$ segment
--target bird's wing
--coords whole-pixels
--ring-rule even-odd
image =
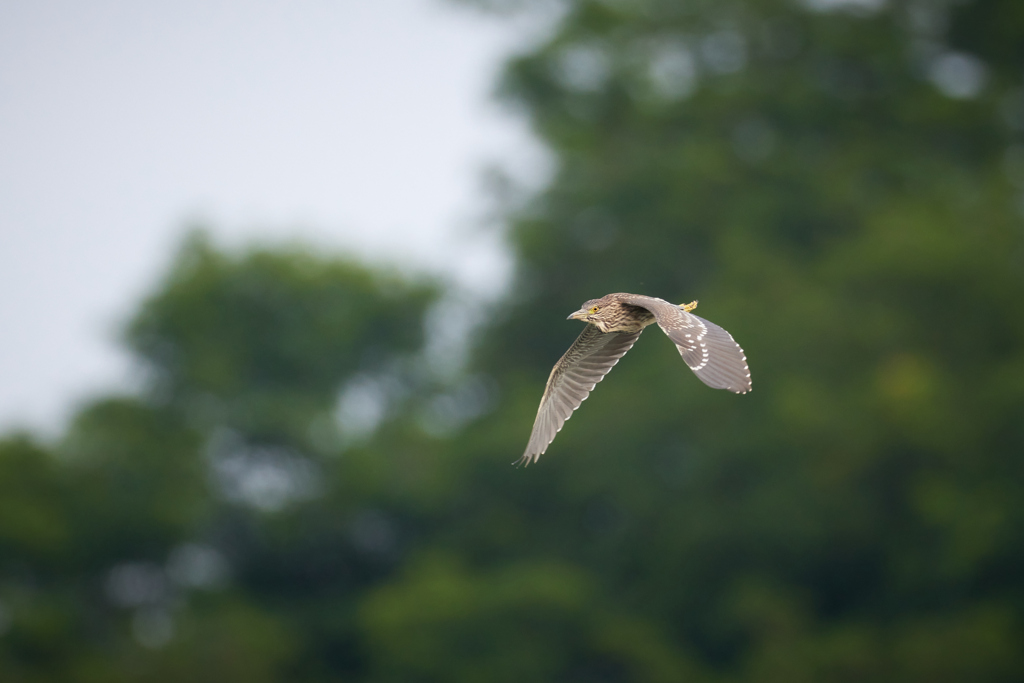
[[[565,422],[588,396],[595,386],[633,345],[642,331],[631,333],[603,333],[595,325],[589,324],[552,369],[539,408],[528,446],[518,464],[528,464],[535,461],[543,454]]]
[[[751,389],[750,373],[744,352],[727,331],[711,322],[690,313],[676,305],[659,298],[636,295],[623,302],[645,308],[654,315],[659,326],[676,345],[683,359],[700,380],[712,388],[727,389],[736,393],[745,393]]]

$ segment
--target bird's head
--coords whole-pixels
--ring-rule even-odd
[[[619,293],[607,295],[599,299],[593,299],[585,302],[579,310],[570,315],[567,319],[574,319],[595,325],[603,332],[637,332],[656,319],[647,309],[626,303],[625,299],[630,299],[633,295]]]
[[[594,322],[602,318],[602,311],[607,311],[607,303],[602,299],[593,299],[584,303],[579,310],[569,315],[567,319],[574,320],[580,320],[586,322]]]
[[[615,295],[607,295],[599,299],[593,299],[585,302],[579,310],[571,314],[568,318],[578,320],[595,325],[604,332],[621,331],[627,328],[632,330],[636,327],[634,318],[638,316],[633,312],[641,310],[634,307],[624,305]],[[639,316],[643,318],[651,317],[645,310]]]

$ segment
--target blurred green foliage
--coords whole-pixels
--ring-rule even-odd
[[[546,190],[508,215],[519,274],[480,331],[461,375],[445,378],[430,371],[423,329],[445,311],[442,288],[298,248],[228,254],[194,234],[126,329],[126,341],[144,369],[144,389],[137,396],[100,398],[82,409],[58,444],[15,433],[0,440],[0,679],[7,681],[683,681],[1015,681],[1024,676],[1024,185],[1024,13],[1016,0],[862,2],[566,0],[556,30],[508,66],[501,95],[523,111],[555,156],[558,170]],[[615,290],[702,302],[699,312],[729,329],[748,351],[756,391],[744,397],[711,391],[695,380],[662,335],[650,331],[603,383],[535,467],[515,471],[548,371],[579,330],[563,318],[584,300]]]

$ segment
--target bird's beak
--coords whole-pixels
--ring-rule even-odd
[[[581,309],[569,315],[567,320],[577,319],[575,320],[584,320],[587,312]]]

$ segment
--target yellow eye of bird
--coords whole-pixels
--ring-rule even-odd
[[[589,309],[589,313],[592,314],[596,313],[600,308],[601,307],[595,306],[594,306]]]

